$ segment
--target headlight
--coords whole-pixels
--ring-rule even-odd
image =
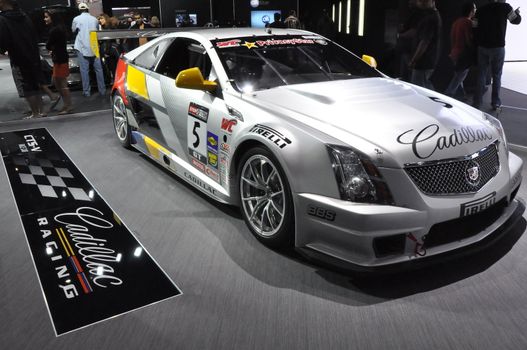
[[[368,158],[349,148],[335,145],[327,145],[329,154],[331,159],[341,197],[341,199],[361,203],[394,204],[391,194],[385,182],[375,166]]]
[[[483,113],[483,118],[492,126],[497,130],[504,145],[506,152],[507,156],[509,152],[509,148],[505,133],[503,127],[501,123],[498,119],[491,115],[484,112]]]

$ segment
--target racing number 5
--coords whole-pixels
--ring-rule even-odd
[[[192,133],[196,138],[196,139],[193,144],[193,147],[196,148],[198,147],[200,143],[200,139],[198,133],[197,134],[197,129],[200,128],[200,123],[196,121],[195,120]]]

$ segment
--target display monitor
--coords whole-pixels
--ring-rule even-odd
[[[150,16],[151,8],[149,7],[113,7],[112,10],[112,15],[120,19],[133,17],[134,13],[140,13],[143,17],[144,18],[149,18]]]
[[[262,28],[266,27],[266,24],[271,24],[274,20],[274,14],[276,13],[280,13],[281,15],[281,10],[258,10],[254,11],[251,11],[251,27],[258,28]]]
[[[177,27],[181,27],[196,26],[197,24],[197,14],[181,13],[176,13],[175,18]]]

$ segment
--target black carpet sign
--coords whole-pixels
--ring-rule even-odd
[[[175,296],[182,293],[141,245],[45,129],[33,129],[13,132],[0,133],[0,149],[33,259],[49,310],[56,334],[59,335],[117,315]]]

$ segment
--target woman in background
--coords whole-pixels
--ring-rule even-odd
[[[66,29],[60,15],[52,10],[46,10],[44,13],[44,18],[45,24],[51,27],[49,34],[49,38],[47,42],[46,47],[51,53],[53,64],[53,68],[52,79],[55,87],[62,97],[64,103],[63,108],[57,113],[60,115],[71,113],[72,109],[70,91],[68,87],[67,78],[69,75],[69,56],[66,48],[67,38]]]

